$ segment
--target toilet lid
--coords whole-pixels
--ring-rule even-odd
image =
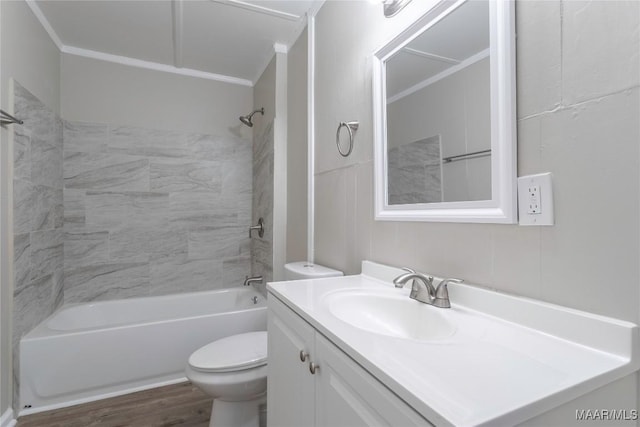
[[[267,364],[267,331],[259,331],[234,335],[217,340],[195,351],[190,357],[188,363],[195,370],[203,372],[225,372],[253,368]]]

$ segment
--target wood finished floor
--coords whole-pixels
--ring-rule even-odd
[[[110,427],[164,427],[173,426],[204,427],[208,426],[211,412],[212,399],[190,383],[188,382],[143,391],[75,406],[20,417],[16,427],[87,427],[91,426]]]

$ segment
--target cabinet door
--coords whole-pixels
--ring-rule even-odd
[[[396,427],[411,426],[428,426],[432,425],[365,370],[320,334],[316,334],[315,354],[319,368],[315,375],[316,379],[316,427],[335,427],[386,426]]]
[[[309,368],[310,359],[314,354],[314,339],[315,333],[311,326],[276,298],[270,294],[268,305],[268,332],[269,336],[268,347],[268,360],[267,423],[269,427],[312,427],[314,423],[314,403],[315,395],[314,384],[315,376],[310,373]],[[309,355],[303,363],[300,358],[301,350]]]

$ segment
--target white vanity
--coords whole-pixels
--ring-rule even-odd
[[[409,289],[396,289],[391,281],[405,271],[365,261],[360,275],[333,278],[270,283],[268,326],[269,336],[268,423],[272,427],[295,426],[363,426],[382,425],[397,426],[420,425],[517,425],[638,371],[638,328],[634,324],[542,302],[503,294],[463,284],[449,284],[451,308],[437,308],[408,298]]]

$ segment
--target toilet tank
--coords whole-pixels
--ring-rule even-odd
[[[329,268],[324,266],[302,261],[304,262],[294,262],[285,264],[285,280],[292,280],[307,279],[343,276],[343,272]]]

